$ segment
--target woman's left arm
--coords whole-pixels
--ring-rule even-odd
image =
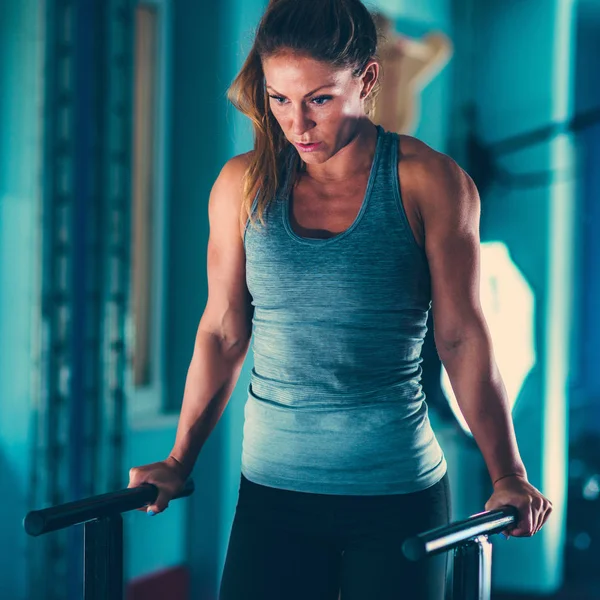
[[[434,335],[439,356],[447,372],[460,408],[485,461],[495,491],[485,506],[486,510],[509,504],[518,508],[521,519],[510,535],[531,536],[539,530],[553,509],[551,503],[528,482],[526,470],[519,453],[506,391],[494,357],[491,337],[480,305],[480,239],[479,235],[480,203],[478,192],[471,178],[449,157],[428,149],[414,171],[418,180],[413,187],[425,237],[425,250],[431,274]]]

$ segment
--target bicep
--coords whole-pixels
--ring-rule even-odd
[[[245,343],[251,334],[252,300],[246,285],[246,276],[245,253],[240,233],[241,183],[245,165],[242,157],[236,157],[226,165],[214,185],[209,200],[209,237],[207,251],[208,300],[198,328],[213,334],[220,338],[229,349]]]
[[[453,162],[442,166],[431,191],[435,192],[423,217],[425,233],[425,248],[431,276],[433,321],[436,344],[440,353],[451,349],[473,332],[481,332],[485,327],[480,301],[480,238],[479,233],[480,201],[475,185],[469,177]]]

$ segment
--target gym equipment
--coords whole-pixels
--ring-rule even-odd
[[[84,600],[123,600],[123,524],[122,513],[141,508],[154,502],[158,495],[158,489],[154,484],[145,483],[138,487],[122,489],[118,491],[91,497],[39,510],[30,511],[24,518],[23,525],[27,535],[36,536],[84,523]],[[189,496],[194,492],[195,487],[192,479],[188,479],[182,490],[173,500]]]
[[[515,507],[507,506],[500,509],[482,512],[460,521],[424,532],[406,540],[402,547],[404,555],[410,560],[416,561],[440,553],[454,550],[451,599],[456,600],[491,600],[491,570],[492,548],[488,536],[501,532],[518,521],[518,512]]]
[[[145,483],[138,487],[125,489],[39,510],[30,511],[22,522],[27,534],[34,537],[83,523],[85,528],[84,543],[84,600],[123,600],[123,524],[122,513],[140,508],[154,502],[159,494],[156,485]],[[403,545],[403,552],[407,558],[414,561],[439,553],[454,550],[454,561],[452,595],[453,600],[489,600],[491,592],[491,545],[487,536],[500,532],[517,522],[518,512],[514,507],[508,506],[500,509],[479,513],[467,519],[425,532],[406,540]],[[195,491],[193,479],[188,479],[183,489],[173,500],[189,496]]]

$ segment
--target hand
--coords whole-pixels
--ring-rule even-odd
[[[552,510],[552,503],[545,497],[522,476],[511,476],[502,479],[495,484],[494,491],[485,506],[485,510],[493,510],[508,505],[514,506],[519,511],[519,522],[511,529],[506,529],[503,533],[507,539],[512,535],[516,537],[530,537],[539,531],[548,518]]]
[[[129,473],[130,479],[128,488],[138,487],[143,483],[149,483],[153,484],[158,488],[159,492],[154,504],[141,508],[136,509],[144,512],[148,512],[151,516],[163,512],[168,507],[170,500],[185,486],[185,480],[181,473],[181,466],[174,458],[170,457],[168,459],[139,467],[132,468]]]

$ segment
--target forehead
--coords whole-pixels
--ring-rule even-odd
[[[343,85],[348,82],[351,77],[351,68],[341,69],[324,62],[318,61],[311,57],[294,53],[288,51],[263,59],[262,62],[266,85],[271,86],[283,94],[286,90],[295,90],[299,92],[305,89],[308,91],[329,83],[337,85]]]

